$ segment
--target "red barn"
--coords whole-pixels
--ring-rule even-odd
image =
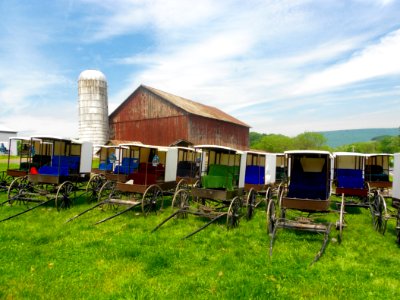
[[[182,140],[187,141],[195,145],[204,144],[220,145],[242,150],[247,150],[249,146],[249,130],[250,126],[229,115],[214,107],[205,105],[174,95],[147,86],[141,85],[109,116],[110,132],[110,139],[117,140],[133,140],[140,141],[145,144],[149,144],[167,146],[174,144]]]

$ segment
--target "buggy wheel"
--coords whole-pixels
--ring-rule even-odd
[[[242,216],[242,200],[240,197],[236,196],[231,202],[228,210],[227,217],[227,228],[230,229],[234,228],[238,226],[240,221],[240,217]]]
[[[149,214],[151,212],[156,212],[163,208],[163,193],[161,189],[158,185],[150,185],[146,190],[143,195],[142,200],[142,210],[145,215]]]
[[[251,220],[253,217],[256,204],[257,193],[252,187],[248,193],[246,201],[246,210],[247,208],[246,214],[246,218],[247,220]]]
[[[102,174],[94,174],[90,179],[86,186],[86,190],[88,202],[90,202],[97,201],[100,190],[104,183],[106,179],[104,175]]]
[[[371,211],[373,219],[373,223],[375,230],[376,230],[382,234],[384,234],[386,230],[387,222],[388,218],[387,217],[387,210],[386,203],[383,197],[378,193],[376,193],[371,206],[372,207],[372,211]]]
[[[189,192],[185,189],[179,189],[174,195],[172,203],[172,208],[173,210],[176,208],[180,210],[181,212],[177,214],[177,217],[180,218],[185,218],[187,217],[187,213],[186,210],[188,209],[189,205]]]
[[[65,182],[61,184],[57,191],[56,197],[55,200],[55,205],[57,209],[58,210],[68,208],[70,208],[73,203],[71,195],[73,191],[74,187],[73,183],[69,181],[65,181]]]
[[[266,202],[264,203],[267,203],[272,199],[273,195],[273,191],[272,187],[269,186],[267,189],[265,197]]]
[[[201,182],[202,181],[198,180],[194,183],[192,190],[192,201],[198,204],[199,204],[202,199],[201,199],[197,196],[193,196],[193,189],[196,189],[201,188]]]
[[[284,189],[284,184],[282,181],[278,186],[277,190],[276,194],[277,192],[277,198],[279,199],[281,195],[281,191],[282,193]]]
[[[272,234],[276,225],[277,220],[275,203],[272,199],[271,201],[269,201],[267,208],[267,217],[266,215],[267,221],[267,232],[270,234]]]
[[[115,190],[115,186],[116,186],[115,182],[111,181],[106,181],[101,187],[98,193],[98,196],[97,201],[100,202],[108,199],[114,194]]]
[[[118,206],[117,204],[107,201],[108,200],[112,198],[121,198],[121,195],[117,194],[116,189],[115,191],[116,183],[112,181],[106,181],[99,190],[97,202],[103,202],[103,204],[99,206],[101,210],[117,210]]]
[[[183,189],[188,189],[189,187],[188,183],[186,179],[181,179],[178,183],[175,190],[175,194],[178,190]]]
[[[10,184],[13,180],[13,178],[11,176],[7,175],[6,171],[2,171],[1,173],[0,171],[0,191],[4,191],[8,190],[8,188]]]
[[[7,197],[9,204],[11,205],[16,201],[20,204],[26,204],[26,201],[22,200],[18,198],[23,195],[24,192],[28,189],[30,184],[26,175],[22,177],[18,177],[13,180],[8,188]]]

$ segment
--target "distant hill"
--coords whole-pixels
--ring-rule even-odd
[[[361,142],[366,142],[371,140],[374,138],[382,136],[394,136],[399,135],[399,128],[374,128],[370,129],[363,129],[341,130],[333,131],[317,132],[323,134],[327,141],[327,145],[331,147],[337,147],[343,145],[347,145],[352,143]]]

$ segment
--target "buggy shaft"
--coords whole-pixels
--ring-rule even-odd
[[[4,219],[0,220],[0,222],[2,222],[8,220],[9,220],[18,216],[26,213],[34,209],[46,204],[54,199],[52,199],[42,202],[41,203],[26,210],[16,214],[8,217]]]
[[[181,212],[181,210],[178,210],[176,211],[164,220],[151,231],[151,232],[155,232],[157,230],[164,224],[172,218]]]
[[[84,211],[67,220],[65,223],[67,223],[75,219],[88,212],[101,205],[105,203],[104,200],[103,202],[99,202],[99,203]]]
[[[142,203],[137,203],[137,204],[130,206],[124,210],[115,214],[111,216],[101,220],[95,223],[94,225],[97,225],[112,219],[122,214],[127,212],[140,205]]]
[[[218,216],[211,220],[207,223],[195,231],[188,235],[183,238],[184,239],[186,239],[190,237],[204,229],[214,222],[222,217],[227,215],[227,213],[223,213],[225,214],[222,214]]]

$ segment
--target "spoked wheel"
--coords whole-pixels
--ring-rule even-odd
[[[246,201],[246,210],[247,208],[246,214],[246,218],[247,220],[251,220],[253,218],[255,210],[256,203],[257,193],[252,187],[248,193]]]
[[[239,226],[241,215],[242,217],[242,210],[243,206],[242,204],[242,200],[240,197],[236,196],[231,202],[229,208],[227,216],[227,228],[230,229],[234,228]]]
[[[116,186],[115,182],[111,181],[106,181],[101,187],[98,193],[98,196],[97,201],[100,202],[109,199],[111,195],[114,195],[115,187]]]
[[[64,181],[66,182],[62,183],[60,187],[58,188],[55,200],[55,205],[57,209],[57,210],[69,208],[72,206],[73,202],[72,198],[72,194],[74,189],[74,185],[73,183],[69,181]]]
[[[189,189],[189,187],[188,183],[186,179],[181,179],[178,183],[176,187],[175,192],[176,192],[181,189]]]
[[[161,189],[158,185],[152,185],[148,187],[143,195],[142,200],[142,209],[143,213],[147,215],[151,212],[156,212],[163,208],[163,193]]]
[[[4,171],[2,172],[0,172],[0,191],[6,191],[13,180],[14,179],[10,176]]]
[[[265,203],[267,203],[271,200],[272,200],[273,195],[273,191],[272,187],[268,187],[265,195],[265,201],[266,199]]]
[[[88,202],[98,201],[98,196],[101,188],[105,182],[106,180],[105,176],[102,174],[96,174],[92,176],[86,186],[86,190]]]
[[[276,209],[276,205],[274,200],[273,202],[272,198],[268,203],[267,210],[267,217],[266,215],[267,221],[267,232],[270,234],[272,234],[276,225],[277,220]]]
[[[97,201],[100,202],[104,202],[100,207],[101,210],[117,210],[118,206],[117,204],[110,202],[106,201],[112,199],[110,198],[116,199],[114,198],[120,199],[121,195],[115,190],[116,184],[115,182],[111,181],[106,181],[101,187],[98,193],[98,197]]]
[[[387,222],[388,218],[387,217],[387,210],[386,203],[383,197],[383,196],[378,193],[375,193],[375,195],[370,207],[372,216],[373,224],[375,229],[382,234],[384,234],[386,230]]]
[[[174,195],[172,203],[172,209],[179,209],[181,212],[177,214],[177,218],[187,218],[187,214],[186,210],[189,206],[189,192],[185,189],[179,189]]]
[[[198,196],[193,196],[193,192],[192,194],[192,201],[195,203],[199,204],[201,200]],[[197,180],[193,186],[193,189],[196,189],[201,188],[201,184],[200,180]]]
[[[23,195],[25,191],[29,190],[30,184],[26,175],[22,177],[18,177],[13,180],[10,185],[8,189],[7,198],[10,205],[11,205],[15,202],[19,204],[26,204],[26,201],[25,201],[19,197],[24,197],[24,195]]]

